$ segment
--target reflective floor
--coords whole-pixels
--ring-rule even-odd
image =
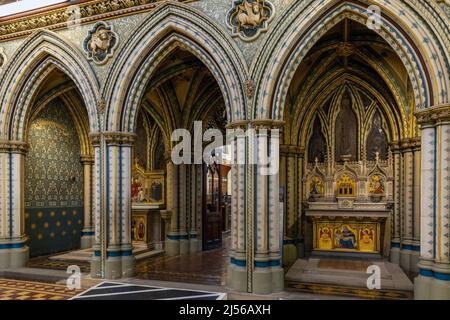
[[[211,285],[225,285],[226,271],[228,258],[229,238],[223,241],[223,247],[218,249],[202,252],[188,256],[169,256],[163,255],[142,260],[137,262],[136,267],[136,274],[135,278],[150,280],[170,281]],[[75,264],[79,266],[82,273],[90,273],[90,264],[85,262],[61,261],[50,260],[49,257],[40,257],[34,258],[29,261],[28,267],[61,270],[67,270],[68,266]]]

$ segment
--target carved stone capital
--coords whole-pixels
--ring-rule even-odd
[[[403,150],[410,150],[412,151],[417,148],[420,147],[420,139],[418,138],[408,138],[401,141],[401,146]]]
[[[98,146],[100,144],[102,136],[104,137],[105,141],[108,145],[125,145],[132,146],[134,142],[136,136],[134,133],[124,132],[98,132],[94,133],[91,133],[89,136],[91,140],[91,142],[94,146]]]
[[[249,121],[247,120],[239,120],[235,121],[226,125],[226,129],[246,129],[249,123]]]
[[[96,133],[91,133],[90,132],[89,137],[93,146],[99,146],[101,141],[101,133],[99,132],[94,132]]]
[[[257,129],[255,130],[265,129],[269,130],[274,129],[279,129],[285,126],[285,121],[268,119],[254,119],[256,120],[251,120],[250,122],[253,128]]]
[[[430,125],[438,123],[436,122],[450,121],[450,104],[445,104],[416,111],[415,114],[418,124],[425,125]]]
[[[408,138],[400,140],[394,141],[390,143],[391,151],[393,152],[397,152],[408,151],[406,150],[412,151],[418,148],[420,148],[420,144],[421,144],[420,140],[417,136],[413,138]]]
[[[133,133],[123,132],[104,132],[103,134],[105,138],[105,142],[109,145],[127,145],[132,146],[136,137],[137,136]]]
[[[294,145],[280,145],[280,154],[286,156],[294,156],[299,155],[297,156],[303,157],[305,152],[305,149],[302,147]]]
[[[81,160],[82,164],[86,165],[90,165],[94,163],[94,157],[91,155],[81,155],[80,158],[80,162]]]
[[[4,141],[0,141],[0,152],[15,153],[25,154],[28,152],[29,146],[26,142],[18,141],[14,141],[2,140]]]

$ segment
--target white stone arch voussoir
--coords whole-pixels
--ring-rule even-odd
[[[244,91],[247,69],[244,58],[234,42],[224,31],[201,12],[187,5],[175,3],[164,3],[140,22],[139,27],[132,31],[130,38],[124,40],[113,63],[111,74],[103,90],[107,108],[106,131],[115,131],[134,132],[136,113],[146,86],[160,62],[177,47],[187,50],[201,60],[214,76],[223,94],[229,122],[246,118],[246,112]]]
[[[256,98],[251,110],[254,118],[270,118],[282,120],[287,92],[295,72],[312,46],[331,28],[346,17],[363,24],[367,23],[367,8],[350,1],[343,2],[334,0],[325,1],[311,0],[298,4],[282,17],[286,22],[280,24],[279,28],[288,28],[287,31],[274,29],[268,36],[266,42],[256,56],[250,72],[257,84]],[[447,91],[448,67],[447,58],[437,53],[442,49],[441,44],[434,41],[436,37],[428,35],[428,43],[423,45],[423,28],[419,25],[415,25],[415,30],[411,28],[412,22],[404,18],[409,16],[405,14],[400,17],[395,16],[395,23],[391,15],[395,14],[380,4],[382,15],[381,28],[375,31],[385,39],[401,59],[407,71],[413,87],[417,110],[441,103],[446,99],[441,93]],[[429,51],[436,52],[431,57]]]
[[[98,81],[92,69],[82,53],[67,41],[50,31],[40,30],[29,37],[16,51],[7,66],[1,81],[2,85],[0,89],[0,97],[2,107],[0,115],[0,138],[7,140],[24,141],[27,115],[40,84],[51,71],[57,68],[71,78],[79,90],[86,106],[89,119],[90,131],[95,132],[99,130],[99,119],[97,108],[100,101]]]

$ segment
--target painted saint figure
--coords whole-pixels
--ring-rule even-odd
[[[338,230],[337,230],[335,234],[335,238],[337,241],[338,247],[344,249],[355,249],[356,247],[356,238],[355,234],[346,226],[342,226],[342,231]]]

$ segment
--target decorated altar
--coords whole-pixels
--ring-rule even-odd
[[[317,162],[307,165],[307,174],[304,180],[305,200],[306,232],[307,236],[305,244],[312,254],[329,252],[334,254],[341,253],[374,254],[384,255],[388,254],[390,215],[393,197],[393,182],[389,160],[385,161],[380,160],[377,155],[375,161],[368,161],[350,162],[345,156],[343,162],[330,164]]]
[[[162,249],[165,236],[164,223],[160,211],[165,209],[165,173],[163,170],[147,171],[136,162],[133,167],[132,174],[131,194],[132,198],[132,238],[134,247],[141,246],[150,249]]]

